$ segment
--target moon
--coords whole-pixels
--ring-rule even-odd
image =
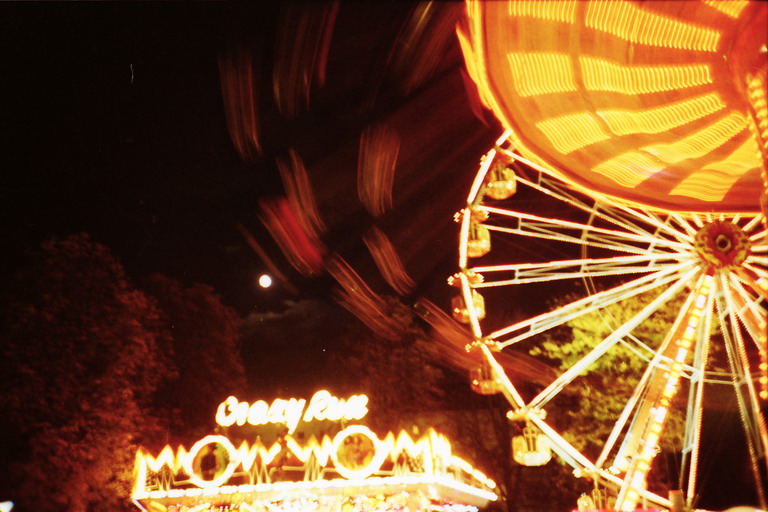
[[[266,274],[262,274],[258,279],[258,284],[263,288],[270,288],[273,282],[271,276],[270,276]]]

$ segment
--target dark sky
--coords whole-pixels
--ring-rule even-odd
[[[392,50],[414,7],[410,2],[342,3],[335,21],[324,84],[313,83],[309,107],[294,117],[277,111],[270,90],[280,23],[289,26],[296,9],[277,8],[277,3],[17,3],[0,5],[3,149],[1,153],[0,215],[3,223],[5,260],[15,260],[21,249],[45,237],[84,231],[114,250],[134,277],[157,270],[188,282],[199,281],[215,286],[242,313],[266,300],[252,282],[264,267],[234,227],[239,222],[251,230],[303,293],[325,293],[327,281],[322,278],[307,279],[286,265],[258,218],[258,199],[283,194],[274,160],[285,157],[288,148],[297,149],[312,174],[322,213],[330,225],[324,241],[331,251],[359,253],[361,232],[375,223],[354,200],[356,146],[361,130],[376,122],[399,123],[404,154],[424,153],[433,160],[401,163],[395,178],[395,206],[388,216],[375,220],[404,245],[402,256],[419,283],[431,288],[437,275],[440,287],[453,258],[452,212],[458,209],[474,169],[472,164],[497,133],[471,115],[460,79],[461,61],[452,33],[448,50],[428,57],[444,63],[414,91],[400,87],[406,78],[390,67]],[[246,162],[229,138],[217,58],[233,48],[241,48],[259,62],[261,75],[256,78],[263,154]],[[443,231],[435,231],[441,257],[425,267],[421,247],[407,248],[420,224],[438,219]],[[456,126],[450,131],[429,128],[439,116]],[[462,138],[465,146],[459,156],[443,151]],[[444,96],[449,112],[435,112],[441,100],[434,92]],[[443,190],[450,190],[450,202],[434,200]],[[429,183],[438,171],[445,176],[437,186]],[[370,262],[359,261],[360,272],[369,272]],[[407,120],[412,111],[419,119]]]
[[[249,198],[277,190],[279,185],[268,165],[245,165],[228,139],[216,59],[229,37],[227,27],[235,12],[217,4],[32,4],[2,5],[2,10],[3,135],[1,205],[9,251],[33,242],[43,236],[84,231],[115,250],[131,272],[162,271],[183,279],[206,280],[207,274],[214,285],[224,285],[222,270],[235,264],[228,249],[241,242],[231,223],[248,216]]]
[[[480,121],[471,110],[462,80],[463,64],[453,30],[460,3],[444,3],[420,30],[413,29],[414,2],[340,2],[337,7],[323,81],[311,80],[308,105],[291,115],[278,107],[274,89],[276,69],[291,69],[283,49],[293,41],[305,8],[313,15],[322,14],[331,3],[256,2],[252,3],[77,2],[0,4],[0,120],[2,124],[0,212],[4,242],[0,247],[4,273],[23,263],[23,250],[50,236],[85,232],[114,251],[134,280],[156,271],[190,284],[199,282],[211,285],[251,324],[282,313],[296,330],[253,349],[246,355],[265,369],[274,361],[291,361],[283,376],[303,374],[325,358],[339,329],[319,335],[320,325],[343,325],[353,318],[333,302],[334,280],[325,273],[308,277],[291,266],[261,220],[260,200],[285,196],[276,162],[295,149],[308,169],[320,215],[327,226],[321,240],[329,254],[339,254],[379,295],[395,294],[382,278],[361,238],[374,225],[390,238],[415,286],[401,301],[409,305],[424,296],[448,310],[451,291],[445,279],[456,270],[456,226],[451,217],[463,204],[479,158],[497,136],[498,129],[489,118]],[[360,134],[374,124],[385,124],[398,132],[402,143],[393,185],[393,208],[376,219],[360,203],[355,185]],[[253,84],[262,153],[249,159],[238,153],[228,130],[219,59],[236,51],[256,62]],[[293,294],[281,283],[266,291],[254,284],[267,265],[248,245],[236,225],[248,228],[295,290]],[[259,326],[247,329],[248,336],[266,336]],[[285,96],[293,84],[283,78],[280,93]]]

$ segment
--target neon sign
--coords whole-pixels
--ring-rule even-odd
[[[218,489],[217,493],[225,490],[247,492],[290,486],[289,482],[272,482],[260,468],[270,467],[282,450],[287,450],[300,465],[315,463],[322,467],[332,467],[344,481],[324,478],[320,473],[311,481],[296,482],[296,488],[309,487],[348,486],[350,481],[361,485],[372,476],[391,476],[391,468],[380,473],[386,461],[393,465],[404,455],[418,461],[419,470],[391,481],[400,483],[425,475],[450,477],[479,486],[472,493],[490,500],[497,499],[492,491],[496,486],[494,482],[467,462],[453,454],[447,438],[430,429],[419,439],[414,439],[404,430],[397,435],[390,433],[382,439],[365,426],[353,425],[338,432],[332,439],[325,435],[320,441],[313,437],[303,446],[288,435],[283,446],[279,441],[268,447],[258,440],[252,443],[244,442],[237,447],[226,437],[219,435],[209,435],[198,441],[188,450],[181,446],[175,451],[168,445],[156,457],[141,449],[136,455],[134,498],[139,499],[203,495],[202,489]],[[186,483],[191,483],[197,488],[162,490],[156,488],[154,483],[147,487],[148,475],[160,475],[164,466],[174,474],[183,473]],[[239,485],[231,481],[233,474],[240,478],[252,473],[267,479]],[[208,466],[201,460],[218,452],[215,463]],[[230,487],[221,487],[228,482]],[[456,481],[453,485],[462,486]]]
[[[234,425],[242,426],[247,423],[254,426],[269,424],[285,424],[290,433],[294,432],[300,421],[309,422],[327,420],[335,421],[344,420],[359,420],[367,414],[368,397],[363,394],[351,396],[347,399],[340,399],[324,389],[314,394],[308,404],[306,399],[275,399],[271,404],[261,400],[251,403],[240,401],[234,396],[229,397],[219,405],[216,415],[216,421],[220,426],[227,427]]]

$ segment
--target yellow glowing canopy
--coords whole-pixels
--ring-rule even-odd
[[[620,200],[662,210],[683,211],[758,212],[763,185],[762,170],[764,163],[753,130],[744,84],[751,73],[765,74],[768,3],[734,0],[641,2],[616,0],[467,1],[467,23],[458,31],[468,70],[477,85],[482,100],[512,133],[518,150],[525,156],[543,163],[578,187]]]

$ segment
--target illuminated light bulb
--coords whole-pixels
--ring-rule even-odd
[[[704,3],[716,9],[731,18],[738,19],[743,9],[749,4],[749,0],[730,0],[726,1],[718,0],[704,0]]]
[[[708,125],[704,128],[688,136],[668,144],[657,144],[640,148],[640,153],[652,155],[667,164],[675,164],[691,158],[697,158],[704,157],[716,148],[720,148],[742,132],[747,124],[747,119],[739,113],[731,113],[726,117]]]
[[[647,155],[637,152],[628,152],[613,158],[606,160],[595,166],[592,170],[597,173],[604,175],[623,186],[630,187],[634,187],[649,177],[662,170],[655,159]]]
[[[652,451],[655,447],[659,439],[659,433],[653,433],[649,434],[646,440],[645,449],[648,451]]]

